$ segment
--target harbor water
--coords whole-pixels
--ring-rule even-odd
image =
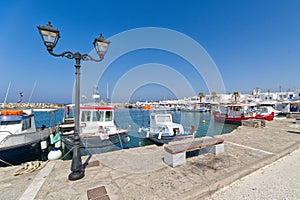
[[[154,144],[152,141],[146,138],[137,131],[141,127],[148,127],[150,119],[149,117],[151,111],[147,110],[135,109],[125,109],[121,108],[115,110],[115,122],[118,127],[129,130],[130,141],[128,143],[118,144],[118,149],[127,148],[135,148]],[[209,112],[190,112],[170,111],[171,114],[175,123],[181,123],[185,129],[190,129],[192,125],[196,128],[196,132],[195,137],[202,137],[208,135],[210,136],[228,133],[237,128],[237,125],[223,124],[224,123],[215,122],[211,113]],[[36,127],[40,127],[44,124],[46,127],[56,125],[61,122],[62,122],[65,115],[65,109],[58,109],[55,113],[35,112]],[[66,156],[65,159],[70,159],[72,156]],[[45,155],[43,155],[36,159],[40,159],[41,157],[45,158]]]
[[[208,135],[216,135],[228,133],[237,128],[237,125],[225,124],[219,122],[215,122],[211,113],[209,112],[190,112],[170,111],[171,114],[175,123],[181,123],[186,129],[190,129],[192,125],[195,126],[197,131],[196,132],[195,137],[202,137]],[[151,111],[147,110],[135,109],[115,109],[115,122],[118,127],[125,129],[129,129],[130,143],[125,144],[124,148],[132,148],[149,145],[153,144],[153,143],[138,133],[138,129],[141,127],[148,127],[150,119],[149,116]],[[55,112],[48,113],[46,112],[35,112],[36,127],[41,127],[43,124],[47,127],[56,125],[62,122],[65,115],[64,109],[59,109]]]
[[[196,128],[196,132],[195,137],[213,136],[228,133],[237,128],[237,125],[224,124],[219,122],[214,122],[213,115],[209,112],[194,112],[172,111],[167,112],[171,113],[173,118],[173,122],[182,124],[185,129],[191,129],[191,125]],[[133,109],[117,109],[115,112],[115,122],[120,128],[129,129],[130,143],[123,144],[123,148],[132,148],[154,144],[153,142],[148,139],[144,138],[145,137],[137,132],[140,127],[145,127],[149,126],[150,116],[151,111],[147,110]]]

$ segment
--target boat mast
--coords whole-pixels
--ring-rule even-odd
[[[37,83],[37,80],[35,80],[31,93],[29,98],[28,103],[30,103],[31,99],[32,96]]]
[[[4,105],[6,102],[9,90],[11,85],[11,81],[10,80],[7,90],[6,95],[4,101]]]

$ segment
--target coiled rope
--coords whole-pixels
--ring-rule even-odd
[[[25,163],[25,165],[23,165],[21,169],[17,170],[14,174],[14,176],[16,176],[26,173],[31,173],[38,170],[43,168],[49,161],[50,160],[48,160],[44,162],[42,161],[34,161]],[[74,148],[73,146],[61,159],[61,160],[69,154]],[[12,166],[14,165],[9,164]]]
[[[26,173],[31,173],[35,171],[43,168],[49,161],[44,162],[40,161],[34,161],[30,162],[27,162],[21,169],[17,170],[14,174],[14,176],[16,176]]]
[[[14,176],[17,176],[26,173],[31,173],[35,171],[43,168],[49,161],[48,159],[46,162],[40,161],[36,161],[28,162],[23,165],[21,169],[17,170],[14,174]],[[61,140],[64,141],[62,137],[61,138],[61,133],[57,134],[56,133],[55,139],[55,143]],[[62,160],[75,148],[73,147],[60,159]],[[1,159],[0,158],[0,162],[5,163],[7,165],[12,166],[16,166],[12,164]]]

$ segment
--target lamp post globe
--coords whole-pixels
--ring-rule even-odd
[[[96,51],[100,58],[104,58],[105,55],[107,51],[108,47],[110,43],[109,41],[106,41],[102,35],[101,33],[99,37],[100,38],[96,38],[93,43]]]
[[[41,34],[43,41],[45,45],[46,46],[48,51],[52,51],[53,49],[56,45],[60,37],[59,30],[56,29],[52,27],[51,22],[47,22],[49,23],[45,26],[38,26],[39,33]]]
[[[100,38],[96,38],[93,43],[96,51],[100,59],[95,59],[87,54],[81,54],[78,52],[74,53],[69,51],[66,51],[60,54],[53,53],[53,51],[60,37],[60,33],[59,30],[52,27],[51,22],[47,22],[49,23],[45,26],[39,26],[37,27],[41,36],[45,46],[46,46],[47,50],[51,55],[59,57],[65,57],[69,59],[75,59],[75,66],[76,70],[75,73],[76,77],[75,94],[75,111],[74,109],[75,126],[73,144],[73,153],[71,167],[71,172],[69,175],[69,180],[76,180],[80,179],[84,177],[84,171],[81,158],[80,151],[80,125],[79,121],[80,113],[80,74],[81,60],[88,61],[93,61],[98,62],[102,61],[108,49],[110,42],[104,39],[101,33],[99,37]]]

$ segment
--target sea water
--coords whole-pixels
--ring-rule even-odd
[[[121,144],[120,148],[133,148],[155,144],[150,140],[146,138],[137,131],[141,127],[145,127],[149,126],[150,116],[151,111],[138,109],[125,109],[121,108],[115,110],[115,122],[118,127],[129,130],[128,134],[130,138],[130,142]],[[173,118],[173,122],[182,124],[185,129],[190,129],[192,125],[196,128],[196,132],[195,137],[201,137],[209,135],[210,136],[228,133],[237,128],[237,125],[233,125],[220,123],[214,121],[212,113],[208,112],[197,112],[171,111],[167,113],[171,113]],[[48,113],[46,112],[35,112],[35,118],[36,126],[40,128],[43,124],[47,127],[56,125],[62,122],[65,115],[65,109],[59,109],[55,112]]]
[[[155,144],[150,140],[144,137],[146,136],[138,133],[138,128],[149,126],[150,116],[151,111],[147,111],[138,109],[115,109],[115,123],[118,127],[129,130],[130,141],[127,143],[117,144],[118,149],[125,148],[136,148],[140,147]],[[183,125],[185,129],[190,129],[192,125],[196,127],[196,132],[195,137],[202,137],[208,135],[215,135],[227,133],[233,130],[238,127],[235,125],[229,125],[221,123],[215,122],[213,118],[211,113],[189,112],[172,111],[171,113],[173,118],[173,122],[179,123]],[[43,126],[50,127],[56,126],[60,123],[62,123],[65,116],[65,109],[58,109],[52,112],[44,112],[34,111],[35,118],[35,122],[37,129]],[[36,160],[46,160],[48,152],[50,151],[52,147],[48,145],[47,150],[39,150],[35,153],[35,157],[29,159]],[[71,154],[67,149],[63,149],[64,159],[71,159]],[[70,115],[73,116],[72,109]]]
[[[193,125],[196,129],[195,138],[201,137],[218,135],[228,133],[232,131],[238,127],[237,125],[226,124],[214,121],[212,113],[208,112],[195,112],[173,111],[168,111],[168,113],[171,113],[173,118],[173,122],[182,124],[186,130],[190,130]],[[123,148],[132,148],[144,146],[153,144],[153,142],[146,138],[138,132],[138,129],[142,127],[148,127],[150,120],[150,112],[153,112],[148,110],[134,109],[117,109],[115,112],[115,122],[118,127],[130,130],[129,134],[130,142],[126,144],[123,144]]]
[[[40,111],[35,111],[34,114],[35,120],[35,124],[37,128],[41,128],[43,125],[47,127],[51,127],[56,126],[63,121],[63,119],[65,115],[65,110],[63,109],[58,109],[50,112]]]

